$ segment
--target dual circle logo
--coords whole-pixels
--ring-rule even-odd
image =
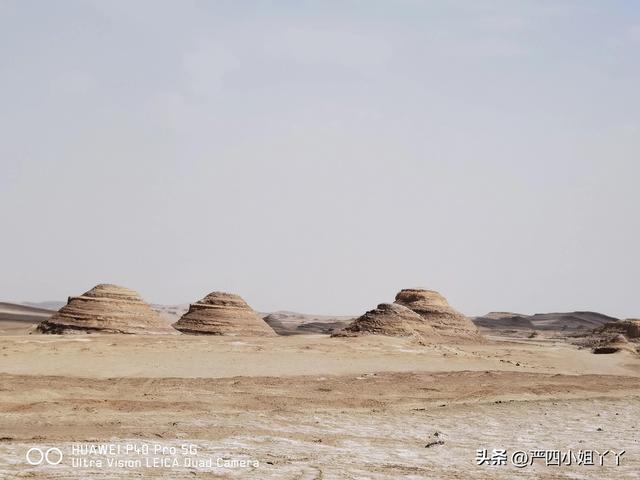
[[[59,448],[55,447],[44,449],[37,447],[31,447],[26,453],[26,460],[28,464],[34,466],[43,464],[52,465],[57,465],[61,463],[63,458],[63,453]]]

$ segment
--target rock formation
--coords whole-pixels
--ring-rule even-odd
[[[435,333],[441,336],[452,337],[460,339],[480,339],[481,337],[475,325],[466,317],[452,308],[444,297],[435,291],[422,289],[403,289],[396,295],[395,303],[406,307],[412,310],[423,318],[426,323],[434,329]]]
[[[383,303],[379,305],[374,310],[370,310],[343,329],[335,333],[334,336],[353,336],[363,334],[374,334],[392,336],[410,336],[416,334],[423,334],[429,336],[435,336],[434,329],[418,314],[408,308],[398,304]]]
[[[183,333],[192,334],[215,335],[260,336],[276,336],[275,332],[240,296],[221,292],[213,292],[198,302],[190,305],[189,310],[172,326]]]
[[[617,323],[618,325],[622,325],[622,327],[627,338],[640,341],[640,319],[628,319]]]
[[[582,336],[574,336],[573,343],[583,348],[591,348],[593,353],[615,353],[619,351],[624,350],[640,354],[640,320],[630,319],[607,323],[597,328]]]
[[[392,336],[418,336],[421,340],[448,341],[480,341],[482,337],[473,323],[463,315],[451,308],[444,297],[435,291],[420,289],[404,289],[397,294],[394,304],[385,303],[381,304],[375,309],[367,312],[342,330],[334,334],[334,336],[351,336],[365,334],[376,334]]]
[[[173,334],[178,333],[167,323],[162,321],[156,312],[151,309],[149,305],[142,300],[136,292],[119,286],[107,284],[100,284],[78,297],[69,297],[68,303],[52,316],[38,325],[38,332],[54,334],[75,333],[112,333],[135,334]]]
[[[590,332],[591,336],[599,337],[605,339],[614,338],[612,339],[618,338],[621,336],[628,340],[640,342],[640,320],[630,319],[607,323],[598,328],[594,329]]]

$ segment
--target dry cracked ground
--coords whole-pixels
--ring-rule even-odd
[[[416,479],[640,479],[640,358],[626,351],[613,355],[593,355],[559,339],[493,338],[481,345],[419,345],[411,340],[387,337],[331,338],[319,335],[261,338],[116,336],[117,335],[39,336],[39,335],[0,336],[0,479],[129,479],[130,478]],[[521,468],[512,465],[512,452],[553,450],[578,454],[571,465],[545,466],[545,459],[533,459],[533,464]],[[611,451],[600,465],[577,465],[589,451]],[[508,451],[506,465],[478,465],[478,449],[500,464],[499,449]],[[58,449],[62,456],[59,464],[40,463],[39,450]],[[58,463],[58,450],[50,450],[50,463]],[[616,465],[614,453],[625,451]]]

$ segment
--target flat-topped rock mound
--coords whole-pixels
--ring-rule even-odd
[[[67,304],[49,318],[39,324],[37,330],[42,333],[53,334],[82,333],[111,333],[134,334],[173,334],[177,333],[168,323],[164,322],[154,310],[140,298],[137,292],[120,286],[108,284],[100,284],[80,296],[74,297],[69,297]]]
[[[403,289],[395,296],[395,303],[406,307],[410,309],[421,316],[427,324],[433,328],[438,335],[449,337],[455,337],[459,339],[480,339],[481,337],[476,327],[470,319],[453,309],[442,295],[436,291],[423,289],[414,288],[412,289]]]
[[[181,332],[189,334],[210,335],[264,336],[276,336],[275,332],[239,295],[221,292],[212,292],[196,303],[190,305],[189,310],[172,326]]]
[[[430,336],[434,336],[436,331],[428,324],[424,320],[420,315],[408,308],[398,304],[384,303],[378,305],[375,309],[368,311],[363,315],[355,320],[343,329],[333,334],[333,336],[353,336],[365,334],[374,334],[392,336],[410,336],[418,333]]]

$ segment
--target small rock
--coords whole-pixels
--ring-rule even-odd
[[[434,446],[440,445],[444,445],[445,444],[444,440],[436,440],[430,442],[425,445],[425,448],[430,448]]]

